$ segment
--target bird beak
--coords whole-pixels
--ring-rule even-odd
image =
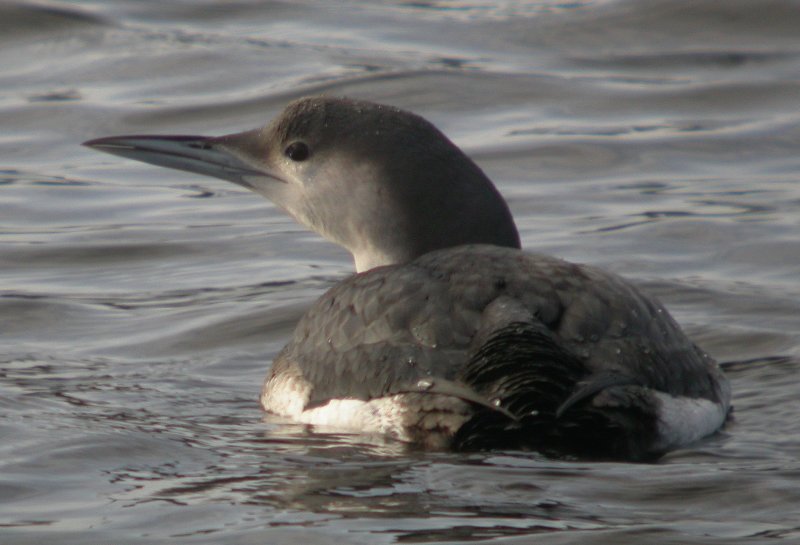
[[[106,137],[87,141],[83,145],[104,152],[156,165],[223,179],[255,191],[257,181],[267,178],[277,181],[284,182],[269,170],[262,161],[257,161],[252,153],[247,153],[258,142],[259,130],[218,137],[188,136],[163,136],[141,135]]]

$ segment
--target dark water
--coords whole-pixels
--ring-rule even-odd
[[[0,543],[428,543],[800,543],[800,13],[800,1],[493,1],[375,2],[139,1],[0,3]],[[81,149],[84,139],[122,133],[221,133],[253,127],[267,121],[291,98],[321,92],[372,99],[415,110],[434,121],[484,167],[510,202],[526,247],[619,271],[662,298],[693,338],[725,365],[734,387],[736,419],[722,434],[649,465],[555,462],[530,453],[425,454],[373,438],[327,435],[262,417],[256,401],[260,381],[297,320],[313,300],[353,269],[347,254],[303,230],[264,201],[223,182],[157,169]]]

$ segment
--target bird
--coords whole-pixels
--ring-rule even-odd
[[[424,450],[466,451],[509,450],[535,451],[556,458],[648,462],[719,431],[731,413],[731,386],[716,361],[688,338],[660,301],[618,275],[596,267],[522,250],[518,231],[505,200],[481,168],[433,124],[417,114],[392,106],[346,97],[312,96],[293,100],[267,126],[217,137],[160,135],[112,136],[84,142],[89,148],[144,162],[222,179],[261,194],[301,224],[352,253],[356,271],[325,292],[300,319],[289,342],[275,358],[263,383],[259,401],[264,410],[321,431],[332,430],[385,436]]]

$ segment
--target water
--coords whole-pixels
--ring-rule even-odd
[[[0,3],[0,540],[3,544],[252,543],[678,543],[731,544],[800,541],[800,154],[800,4],[795,1],[654,0],[551,2],[256,2],[129,2]],[[128,133],[225,133],[265,123],[291,98],[321,92],[370,99],[412,109],[435,122],[485,168],[509,201],[526,247],[619,271],[661,298],[693,338],[724,364],[733,383],[736,418],[724,433],[649,465],[552,461],[532,453],[502,452],[466,455],[415,452],[377,438],[322,434],[262,416],[255,398],[268,365],[310,303],[353,269],[347,254],[300,228],[262,199],[223,182],[160,169],[92,152],[78,145],[87,138]]]

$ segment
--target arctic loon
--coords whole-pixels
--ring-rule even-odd
[[[730,408],[730,386],[716,362],[690,341],[660,303],[619,276],[595,268],[521,250],[517,229],[505,201],[481,169],[429,121],[399,108],[348,98],[310,97],[293,101],[267,127],[218,137],[184,136],[120,136],[87,141],[86,146],[124,157],[224,179],[263,195],[302,224],[352,253],[357,271],[324,294],[299,322],[290,341],[276,358],[265,381],[260,398],[264,410],[323,428],[383,434],[430,449],[531,449],[555,456],[645,461],[713,433],[724,424]]]

